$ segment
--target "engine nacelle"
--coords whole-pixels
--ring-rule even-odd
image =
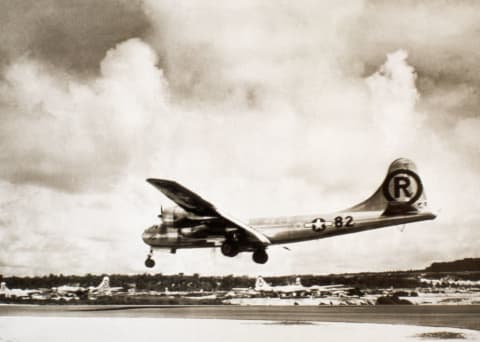
[[[162,208],[161,215],[162,223],[168,225],[175,225],[175,223],[178,223],[184,220],[188,219],[189,215],[185,210],[178,206],[175,206],[167,208]]]
[[[203,223],[208,222],[213,223],[211,222],[218,219],[218,217],[203,216],[199,216],[189,212],[185,210],[178,206],[175,206],[167,208],[162,208],[159,217],[161,220],[161,226],[165,229],[169,227],[173,228],[177,228],[190,227],[198,226]]]

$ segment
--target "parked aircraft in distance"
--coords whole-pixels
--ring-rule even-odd
[[[344,292],[350,289],[341,284],[329,285],[322,285],[306,286],[302,285],[300,277],[296,277],[295,284],[285,285],[273,286],[269,284],[259,275],[256,280],[255,287],[255,291],[262,294],[268,293],[273,294],[283,295],[296,294],[306,294],[326,292],[335,292],[339,291]]]
[[[10,298],[12,297],[21,298],[25,298],[38,293],[40,292],[40,290],[22,289],[9,289],[6,284],[5,282],[1,282],[0,285],[0,297]]]
[[[150,183],[176,204],[174,207],[162,209],[159,216],[161,222],[146,229],[142,236],[144,242],[152,248],[144,264],[148,267],[154,267],[155,263],[152,257],[154,249],[170,249],[173,254],[177,249],[192,248],[220,247],[223,254],[229,258],[244,252],[252,252],[253,259],[256,263],[265,264],[268,259],[267,248],[274,245],[326,238],[339,235],[355,233],[368,230],[433,219],[437,216],[427,209],[427,203],[422,182],[418,175],[415,164],[409,159],[399,158],[390,165],[385,179],[376,192],[364,201],[348,209],[331,214],[321,214],[301,216],[253,219],[248,224],[234,218],[195,193],[174,181],[162,179],[146,179]]]
[[[124,287],[110,287],[110,280],[108,276],[103,276],[102,280],[98,286],[89,286],[88,288],[79,286],[63,285],[52,289],[56,292],[56,293],[60,295],[74,294],[105,295],[110,295],[114,292],[120,291]]]

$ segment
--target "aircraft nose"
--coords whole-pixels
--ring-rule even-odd
[[[142,240],[148,245],[151,238],[151,234],[152,235],[148,230],[150,229],[146,229],[142,234]]]

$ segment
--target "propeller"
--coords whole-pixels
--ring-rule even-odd
[[[217,259],[218,253],[218,249],[220,248],[215,247],[213,248],[211,248],[210,251],[211,257],[215,260]]]
[[[160,228],[160,233],[162,234],[166,234],[167,232],[167,228],[163,221],[163,217],[164,211],[163,212],[163,207],[161,204],[160,209],[160,214],[156,216],[159,218],[160,222],[159,224]]]

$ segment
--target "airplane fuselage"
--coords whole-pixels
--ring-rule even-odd
[[[382,211],[362,212],[351,212],[346,211],[331,214],[284,217],[260,218],[250,220],[248,224],[269,238],[272,244],[283,244],[313,240],[340,235],[349,234],[369,230],[415,222],[434,219],[435,215],[429,212],[424,212],[406,215],[384,216]],[[225,239],[225,228],[218,229],[218,234],[214,234],[215,230],[210,228],[208,236],[202,236],[202,225],[192,226],[168,227],[162,232],[160,226],[152,226],[143,233],[143,241],[154,248],[164,248],[169,249],[215,247],[221,246]]]

